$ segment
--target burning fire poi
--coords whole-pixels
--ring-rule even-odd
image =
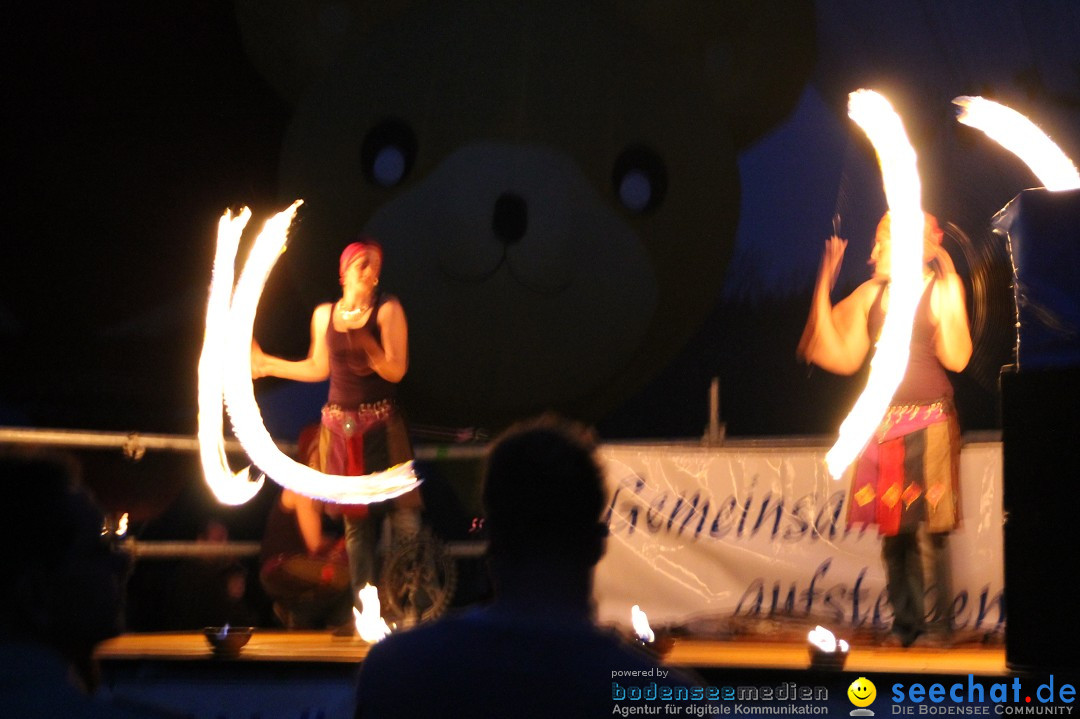
[[[978,129],[1016,155],[1029,167],[1049,191],[1060,191],[1080,188],[1080,174],[1070,158],[1036,125],[1022,114],[1002,104],[976,96],[959,96],[952,100],[959,109],[957,121]]]
[[[206,482],[217,499],[224,504],[241,505],[253,498],[264,484],[262,475],[255,481],[250,481],[250,466],[236,473],[231,472],[226,456],[223,436],[224,356],[227,321],[234,278],[234,264],[241,235],[251,216],[249,208],[244,209],[235,217],[231,211],[226,212],[219,221],[215,256],[208,302],[203,347],[198,370],[198,435],[201,463]]]
[[[838,480],[872,436],[904,374],[909,359],[912,325],[922,292],[922,265],[924,216],[921,205],[921,184],[916,165],[916,155],[907,137],[901,120],[888,101],[875,91],[862,89],[849,94],[849,115],[865,132],[873,144],[881,167],[884,189],[891,216],[891,280],[889,306],[871,364],[867,385],[840,428],[838,439],[826,455],[825,461],[830,475]]]

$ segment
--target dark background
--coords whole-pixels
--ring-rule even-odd
[[[121,3],[21,5],[4,31],[6,128],[2,160],[8,179],[2,216],[5,249],[0,287],[0,326],[6,367],[0,398],[1,420],[8,425],[193,433],[195,372],[217,218],[226,207],[247,203],[256,208],[273,204],[276,157],[288,112],[244,61],[230,4],[221,2]]]
[[[276,160],[290,112],[252,68],[244,54],[230,4],[190,1],[175,3],[50,4],[19,6],[5,29],[7,126],[2,147],[9,188],[0,217],[5,248],[0,286],[0,329],[5,367],[0,386],[0,421],[5,425],[191,434],[195,428],[195,375],[216,221],[225,207],[251,206],[258,214],[276,210]],[[614,437],[698,436],[706,422],[709,379],[721,377],[723,417],[733,435],[830,434],[860,386],[860,379],[837,379],[796,364],[793,352],[805,314],[814,259],[785,286],[746,291],[745,283],[725,294],[711,318],[666,371],[599,424],[602,433]],[[960,379],[958,389],[967,428],[997,427],[995,392],[986,378]],[[735,259],[740,269],[777,273],[745,252]]]

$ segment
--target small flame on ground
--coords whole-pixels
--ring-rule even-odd
[[[885,98],[874,91],[859,90],[849,94],[849,115],[866,133],[874,146],[880,163],[885,193],[891,216],[891,283],[888,309],[871,364],[867,385],[840,428],[837,440],[824,459],[833,479],[840,479],[844,472],[871,438],[905,372],[909,357],[911,332],[917,306],[922,293],[922,263],[924,218],[921,205],[921,183],[917,171],[916,156],[899,117]]]
[[[823,651],[829,653],[835,653],[838,649],[842,653],[848,652],[849,646],[847,642],[843,639],[837,640],[835,635],[829,630],[819,625],[808,634],[808,641]]]
[[[952,101],[959,109],[957,121],[981,131],[1021,159],[1039,179],[1047,190],[1060,191],[1080,188],[1080,174],[1070,158],[1036,125],[1027,117],[1007,106],[978,96],[958,96]]]
[[[637,605],[633,605],[631,609],[631,618],[633,627],[636,635],[642,642],[651,643],[655,641],[655,633],[651,628],[646,613]]]
[[[356,629],[361,639],[369,643],[373,644],[381,640],[390,634],[390,629],[381,616],[381,603],[379,599],[377,587],[367,583],[358,593],[362,611],[358,611],[354,606],[353,611]]]
[[[128,530],[129,517],[129,513],[125,512],[120,516],[115,533],[116,536],[121,537],[125,536]]]

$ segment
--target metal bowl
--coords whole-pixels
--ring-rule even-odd
[[[671,650],[675,643],[675,639],[672,635],[662,632],[657,632],[653,641],[648,642],[635,635],[629,637],[631,643],[639,647],[652,656],[659,658],[665,657]]]
[[[253,627],[238,627],[227,626],[223,627],[206,627],[203,631],[207,641],[210,645],[215,656],[220,657],[235,657],[239,655],[242,649],[249,641],[253,631]]]
[[[839,671],[843,669],[849,652],[838,649],[833,652],[826,652],[816,646],[810,646],[809,650],[810,660],[810,668],[814,670]]]

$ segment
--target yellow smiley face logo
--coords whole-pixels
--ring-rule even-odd
[[[866,707],[873,703],[876,696],[876,688],[872,682],[864,677],[858,677],[849,687],[847,692],[849,700],[857,707]]]

